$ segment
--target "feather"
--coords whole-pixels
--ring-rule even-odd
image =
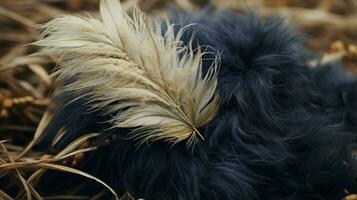
[[[174,32],[174,26],[166,20],[167,30],[163,35],[160,23],[152,20],[138,10],[134,11],[132,17],[126,14],[117,0],[102,0],[100,6],[101,21],[92,17],[72,16],[65,16],[57,18],[44,25],[43,39],[33,44],[45,47],[38,54],[60,57],[62,66],[57,72],[59,79],[65,80],[75,77],[73,82],[65,87],[65,90],[74,91],[91,96],[90,104],[93,108],[113,115],[112,122],[114,127],[133,128],[132,136],[142,142],[160,140],[164,140],[174,144],[184,141],[190,146],[199,135],[203,140],[203,135],[197,130],[214,118],[218,110],[219,99],[217,89],[217,81],[218,61],[217,57],[207,72],[203,75],[202,68],[202,53],[199,49],[193,51],[191,42],[186,46],[182,46],[180,39],[186,28],[182,27],[178,32]]]

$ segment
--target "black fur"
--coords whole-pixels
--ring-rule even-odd
[[[333,200],[342,199],[347,191],[351,193],[357,192],[356,177],[357,170],[356,151],[357,109],[357,82],[355,77],[347,75],[342,66],[336,65],[319,66],[311,70],[305,63],[314,55],[303,47],[304,38],[277,18],[270,18],[263,20],[253,13],[241,15],[229,11],[207,12],[176,18],[176,23],[181,24],[197,23],[186,32],[183,41],[187,42],[192,32],[197,31],[196,40],[204,49],[222,51],[221,64],[219,76],[220,110],[217,117],[201,130],[205,133],[205,141],[198,141],[193,148],[187,149],[184,143],[172,147],[164,142],[155,142],[138,146],[136,141],[125,139],[129,131],[124,129],[107,129],[111,125],[104,122],[111,118],[96,112],[90,112],[84,97],[60,109],[48,130],[47,137],[42,145],[47,144],[61,127],[65,127],[69,132],[54,149],[60,149],[75,138],[90,132],[99,132],[106,136],[117,135],[112,145],[93,153],[81,166],[85,170],[100,176],[119,192],[128,192],[136,198],[145,198],[145,200],[189,200],[193,199],[258,200],[315,200],[326,199]],[[67,103],[79,95],[65,93],[57,97],[61,103]],[[210,66],[212,56],[208,54],[205,58],[204,67]],[[93,165],[99,157],[99,163]]]

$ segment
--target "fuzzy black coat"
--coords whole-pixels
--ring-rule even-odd
[[[136,141],[125,139],[130,130],[120,129],[107,129],[112,125],[106,122],[112,116],[104,116],[97,112],[89,111],[85,97],[60,108],[47,132],[42,146],[48,145],[60,128],[64,126],[68,133],[53,149],[58,150],[77,137],[90,132],[100,132],[104,137],[116,135],[111,145],[92,153],[81,164],[81,168],[93,174],[101,177],[119,192],[128,192],[136,198],[144,198],[148,200],[211,200],[217,199],[232,200],[318,200],[322,199],[339,200],[345,196],[345,191],[352,193],[357,191],[356,179],[357,169],[356,141],[357,129],[357,79],[346,74],[342,66],[336,64],[320,66],[312,69],[307,66],[307,61],[315,56],[303,47],[304,38],[278,19],[273,17],[262,20],[256,15],[249,12],[241,15],[228,11],[211,12],[206,11],[191,15],[182,15],[174,20],[179,24],[195,23],[185,34],[183,39],[186,43],[193,31],[197,32],[195,39],[206,51],[221,51],[221,65],[219,75],[220,110],[215,119],[202,128],[206,141],[198,141],[193,148],[187,148],[184,143],[171,146],[163,142],[155,142],[138,146]],[[65,104],[76,98],[79,94],[62,93],[58,98],[60,104]],[[204,58],[204,67],[209,68],[212,58],[208,53]]]

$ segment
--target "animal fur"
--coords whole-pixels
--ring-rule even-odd
[[[341,200],[345,195],[345,191],[352,193],[357,192],[356,176],[357,170],[356,153],[357,105],[357,82],[355,77],[347,74],[339,64],[329,64],[310,69],[307,65],[308,60],[315,55],[303,47],[305,39],[298,33],[283,23],[281,19],[271,17],[263,21],[254,13],[239,14],[227,10],[223,11],[204,11],[194,14],[177,15],[171,21],[183,26],[193,23],[184,33],[181,39],[185,45],[190,45],[192,33],[196,33],[192,44],[200,44],[199,48],[221,53],[221,65],[218,73],[219,111],[213,119],[198,130],[205,136],[205,140],[197,140],[193,149],[188,147],[182,140],[174,145],[160,139],[138,146],[136,139],[127,139],[131,132],[130,128],[113,127],[111,114],[102,114],[106,107],[99,107],[93,112],[89,103],[94,100],[101,101],[92,96],[84,96],[72,91],[65,91],[56,99],[62,105],[48,129],[43,145],[48,145],[56,133],[63,127],[68,131],[54,149],[60,149],[74,139],[88,132],[99,132],[104,136],[117,136],[111,145],[92,153],[90,157],[82,163],[81,168],[101,177],[120,193],[128,192],[136,198],[143,198],[147,200],[190,200],[194,199],[257,200],[263,199],[270,200]],[[205,54],[202,59],[203,72],[207,72],[215,58],[214,54]]]

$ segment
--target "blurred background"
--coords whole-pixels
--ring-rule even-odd
[[[41,132],[50,119],[52,114],[51,99],[58,89],[50,75],[56,65],[53,59],[29,55],[37,51],[36,47],[27,44],[36,41],[41,37],[37,27],[59,15],[88,12],[94,15],[98,15],[99,0],[0,0],[0,146],[0,165],[11,161],[13,156],[19,158],[28,155],[27,160],[34,160],[44,157],[40,152],[29,152],[31,146],[35,144]],[[323,62],[337,62],[341,60],[350,73],[357,74],[357,0],[128,0],[123,2],[123,6],[127,8],[137,5],[143,10],[153,15],[164,15],[168,6],[176,5],[179,9],[194,11],[206,6],[210,6],[220,9],[233,9],[239,12],[249,8],[261,13],[262,17],[270,15],[282,16],[286,21],[310,37],[307,47],[321,54]],[[14,175],[9,172],[0,171],[0,199],[6,197],[3,191],[15,191],[11,188],[21,185],[32,185],[22,181],[21,175],[28,176],[34,171],[25,171],[13,177],[16,181],[2,185],[1,179],[7,175]],[[26,146],[28,147],[23,155],[18,157]],[[313,68],[317,61],[312,60],[310,64]],[[70,162],[75,166],[75,158]],[[2,190],[1,186],[7,187]],[[25,196],[21,195],[17,199]]]

